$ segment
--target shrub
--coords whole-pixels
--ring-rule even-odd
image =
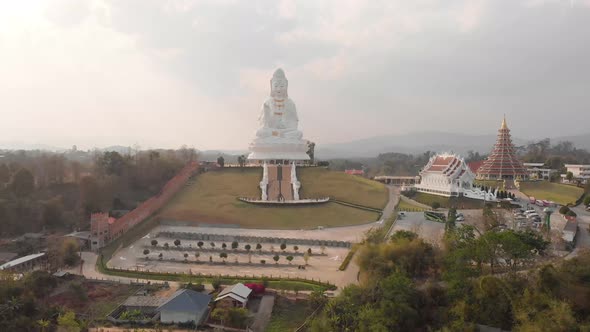
[[[572,217],[576,217],[577,215],[574,211],[570,210],[568,212],[567,210],[566,216]]]
[[[263,259],[261,260],[260,261],[261,264],[266,264],[266,260]]]
[[[563,215],[565,215],[569,212],[567,211],[570,211],[569,207],[565,206],[563,206],[559,209],[559,213]]]
[[[587,195],[584,200],[584,205],[586,206],[590,205],[590,195]]]
[[[441,204],[439,202],[435,201],[436,202],[432,202],[431,206],[433,210],[434,209],[435,210],[440,208],[441,206]]]
[[[214,289],[217,290],[221,287],[222,281],[220,278],[217,278],[213,279],[211,283]]]

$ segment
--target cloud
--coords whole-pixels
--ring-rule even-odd
[[[138,143],[143,146],[179,146],[184,143],[203,148],[245,148],[253,134],[260,105],[268,95],[269,80],[275,67],[283,67],[290,81],[290,96],[296,101],[304,135],[320,143],[342,141],[354,138],[426,130],[461,131],[472,133],[494,133],[502,113],[507,113],[516,136],[534,136],[588,131],[582,120],[557,129],[550,118],[539,115],[560,113],[565,118],[577,118],[590,107],[586,94],[590,45],[584,42],[590,29],[590,8],[587,1],[552,1],[476,0],[356,1],[350,0],[300,1],[128,0],[42,0],[27,2],[7,2],[0,5],[0,71],[4,77],[0,82],[0,110],[8,110],[0,128],[6,138],[28,137],[52,144],[85,146]],[[536,126],[529,126],[531,117],[535,119]]]

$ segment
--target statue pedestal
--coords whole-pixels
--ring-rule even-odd
[[[248,160],[258,160],[262,161],[277,160],[301,161],[310,160],[310,158],[307,154],[308,146],[306,140],[279,138],[269,138],[265,139],[257,138],[249,146],[250,153],[248,156]]]

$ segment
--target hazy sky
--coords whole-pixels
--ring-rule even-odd
[[[68,147],[76,143],[79,147],[138,144],[142,147],[177,147],[184,144],[201,149],[220,148],[245,149],[254,134],[260,106],[269,93],[269,80],[275,67],[283,67],[289,80],[289,95],[296,103],[304,136],[321,144],[374,136],[429,130],[475,134],[495,134],[505,112],[514,135],[525,138],[590,133],[590,0],[464,0],[302,1],[202,0],[198,1],[98,0],[18,1],[0,0],[0,142],[40,143]]]

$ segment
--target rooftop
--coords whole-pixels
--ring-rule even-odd
[[[47,254],[43,253],[37,253],[39,254],[35,254],[24,256],[6,263],[0,266],[0,270],[4,270],[4,269],[19,265],[26,262],[43,256]]]
[[[215,300],[216,301],[217,301],[228,296],[240,301],[245,301],[248,297],[251,294],[252,290],[241,283],[239,283],[232,286],[227,287],[221,292],[220,293]]]
[[[192,312],[199,311],[208,306],[211,300],[211,296],[207,294],[203,294],[192,290],[186,289],[180,289],[173,294],[172,297],[162,304],[156,309],[160,311],[164,310],[184,312]]]

